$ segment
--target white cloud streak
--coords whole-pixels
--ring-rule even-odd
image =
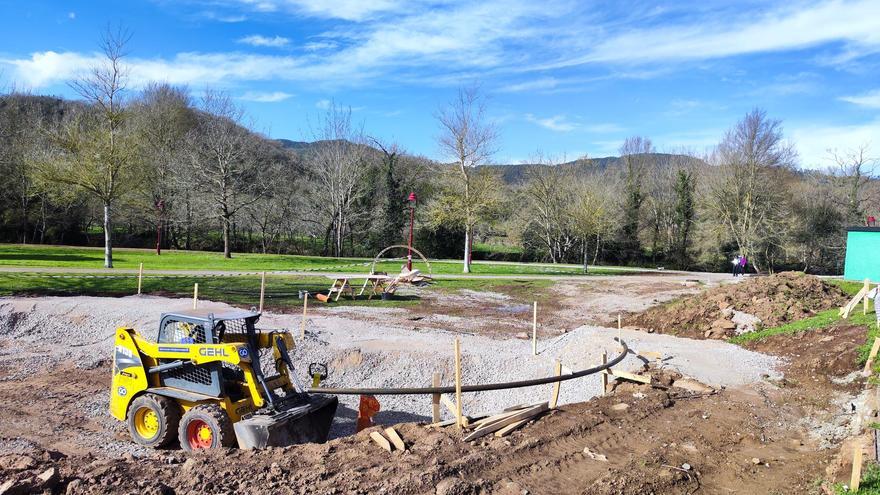
[[[246,44],[259,47],[284,47],[290,43],[290,39],[280,36],[268,37],[260,35],[250,35],[237,40],[238,43]]]
[[[248,91],[239,97],[241,100],[264,103],[277,102],[283,101],[294,96],[289,93],[279,91],[271,92]]]
[[[871,121],[849,125],[813,124],[794,127],[790,132],[800,157],[802,167],[813,169],[825,168],[832,165],[828,152],[831,148],[841,150],[854,149],[861,145],[871,145],[871,150],[875,156],[880,149],[880,118]]]
[[[876,89],[863,94],[851,96],[844,96],[838,99],[857,105],[869,108],[875,108],[880,109],[880,89]]]

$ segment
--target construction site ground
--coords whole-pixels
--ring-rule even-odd
[[[617,330],[617,313],[635,314],[683,296],[699,295],[703,290],[731,281],[730,277],[708,274],[660,274],[549,281],[536,292],[523,290],[516,281],[490,292],[452,289],[418,292],[419,304],[398,308],[311,306],[304,339],[297,338],[294,360],[301,374],[309,362],[328,362],[331,374],[327,386],[386,386],[429,385],[432,372],[442,372],[444,384],[451,384],[453,338],[462,340],[464,383],[482,383],[548,376],[559,359],[567,372],[598,364],[600,352],[616,355],[618,334],[633,350],[660,353],[660,360],[629,355],[619,369],[654,375],[659,387],[621,382],[603,396],[598,374],[562,383],[559,408],[503,438],[489,437],[464,443],[457,428],[427,429],[432,407],[428,396],[380,396],[382,411],[373,418],[382,426],[396,424],[408,450],[387,453],[369,440],[369,430],[354,435],[357,397],[342,397],[330,443],[254,451],[227,450],[188,454],[176,449],[148,451],[132,443],[124,426],[107,415],[113,328],[128,324],[153,337],[160,312],[187,308],[191,301],[156,297],[17,297],[0,299],[0,394],[5,404],[0,420],[0,491],[72,493],[441,493],[583,493],[587,494],[736,493],[822,493],[822,482],[848,480],[849,460],[840,448],[861,427],[865,380],[857,371],[857,347],[865,342],[865,328],[851,325],[771,337],[742,347],[716,339],[695,340],[634,327]],[[512,405],[549,399],[551,386],[464,395],[464,413],[497,412]],[[288,312],[265,314],[260,326],[289,328],[298,337],[300,320],[295,307]],[[531,301],[539,300],[539,353],[531,355]],[[223,303],[204,301],[203,307],[223,309]]]

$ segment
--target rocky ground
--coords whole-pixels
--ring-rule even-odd
[[[106,414],[109,379],[109,335],[114,325],[127,324],[153,329],[158,313],[189,301],[134,297],[117,299],[87,298],[19,298],[0,300],[0,396],[4,397],[4,414],[0,415],[0,493],[190,493],[238,491],[248,493],[586,493],[590,494],[709,493],[821,493],[821,480],[845,480],[849,462],[839,449],[861,427],[866,398],[863,379],[857,373],[855,347],[865,341],[864,329],[843,327],[833,331],[773,337],[745,349],[715,340],[694,340],[624,329],[618,334],[636,350],[660,352],[661,361],[627,358],[623,368],[655,376],[655,386],[622,383],[602,397],[597,376],[563,383],[561,407],[504,438],[464,442],[457,428],[429,429],[421,425],[431,414],[426,398],[380,398],[383,409],[376,420],[396,424],[408,451],[387,453],[369,441],[368,431],[351,435],[354,402],[345,399],[330,443],[251,452],[228,450],[188,455],[178,450],[146,451],[131,444],[124,427]],[[592,325],[542,335],[539,356],[531,356],[529,344],[506,332],[482,334],[480,322],[461,329],[466,315],[445,315],[459,322],[450,329],[414,326],[410,315],[394,310],[391,316],[362,307],[363,315],[329,309],[318,311],[308,322],[307,339],[298,342],[295,359],[331,362],[331,384],[394,386],[420,384],[434,371],[448,372],[451,355],[443,349],[457,336],[463,340],[466,383],[547,375],[557,359],[573,370],[595,362],[602,349],[614,355],[618,330]],[[565,287],[557,311],[598,323],[616,320],[616,311],[636,310],[699,289],[705,282],[666,279],[642,280],[626,304],[614,299],[613,280],[579,287],[584,297]],[[528,390],[466,397],[465,412],[494,411],[515,403],[547,400],[548,386]],[[286,315],[265,315],[267,326],[298,326]],[[523,303],[513,295],[505,303]],[[607,293],[606,303],[595,302]]]
[[[839,288],[816,277],[794,272],[784,272],[770,276],[746,277],[740,283],[724,285],[710,289],[695,296],[686,297],[625,317],[624,324],[659,332],[695,338],[723,338],[766,327],[773,327],[815,315],[817,312],[843,306],[849,299]]]

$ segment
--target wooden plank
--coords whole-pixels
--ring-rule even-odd
[[[623,379],[650,385],[651,381],[650,377],[642,376],[619,370],[608,369],[602,372],[603,374],[607,374],[615,377],[619,379]]]
[[[537,355],[537,301],[534,301],[533,306],[533,324],[532,341],[533,355]]]
[[[441,394],[432,394],[432,422],[436,423],[440,422],[440,402]],[[432,379],[432,386],[436,388],[441,385],[441,373],[434,372]]]
[[[880,337],[876,337],[871,348],[869,356],[867,360],[864,368],[863,373],[870,373],[874,362],[880,349]]]
[[[199,293],[198,287],[198,283],[194,283],[193,302],[193,309],[197,309],[198,299],[198,291]]]
[[[500,438],[508,435],[513,431],[529,422],[533,418],[528,418],[506,426],[499,430],[494,433],[495,436]]]
[[[137,289],[137,295],[141,295],[142,290],[143,268],[143,263],[140,263],[139,266],[138,278]]]
[[[457,409],[455,403],[444,394],[442,394],[440,398],[440,402],[457,420]]]
[[[607,392],[608,386],[608,376],[605,372],[600,373],[601,379],[602,393],[603,397]],[[601,364],[606,366],[607,362],[607,352],[603,351],[601,354]]]
[[[426,427],[431,428],[435,428],[449,426],[456,424],[457,421],[454,417],[453,419],[437,422],[436,422],[426,425]]]
[[[560,390],[561,382],[562,381],[558,381],[554,384],[550,402],[550,409],[555,409],[557,405]],[[562,366],[560,361],[556,361],[555,369],[555,373],[556,377],[561,377]]]
[[[663,355],[662,353],[654,351],[640,351],[636,353],[638,354],[637,355],[650,359],[654,359],[658,360],[662,359]]]
[[[858,492],[861,478],[862,460],[863,455],[861,445],[858,444],[854,446],[851,480],[849,491],[854,492]]]
[[[385,428],[385,433],[388,438],[395,448],[402,451],[406,450],[405,444],[403,440],[396,431],[393,427]]]
[[[841,315],[843,319],[848,319],[849,314],[854,308],[867,294],[868,290],[863,286],[853,299],[848,302],[841,310]]]
[[[465,424],[462,418],[462,394],[461,389],[462,385],[461,376],[461,358],[460,341],[457,337],[454,342],[455,364],[455,393],[456,417],[459,423],[459,428],[463,428]]]
[[[381,433],[377,431],[370,432],[370,438],[377,444],[386,451],[390,452],[392,451],[392,447],[390,443]]]
[[[507,412],[520,410],[529,408],[537,406],[543,403],[544,402],[535,402],[537,403],[525,404],[521,404],[509,407],[504,409],[503,412]]]
[[[864,282],[865,297],[863,297],[863,315],[867,314],[868,303],[868,299],[867,295],[870,291],[870,280],[866,278]]]
[[[533,418],[547,411],[549,406],[546,402],[533,408],[520,411],[503,419],[482,426],[468,435],[464,437],[463,441],[468,441],[476,439],[495,432],[511,424],[524,420]]]
[[[472,423],[471,426],[475,428],[479,428],[485,425],[495,422],[513,415],[517,414],[524,409],[516,410],[493,415],[480,419]],[[535,406],[531,406],[530,408],[537,407]]]
[[[303,313],[301,322],[300,335],[301,339],[304,339],[305,335],[305,329],[307,317],[308,300],[309,294],[307,291],[304,296]]]

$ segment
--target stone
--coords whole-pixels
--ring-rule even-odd
[[[530,335],[526,332],[520,332],[516,334],[515,333],[515,338],[523,340],[528,340],[530,339]]]
[[[625,411],[630,407],[629,404],[625,403],[619,403],[612,406],[611,405],[611,410],[616,411]]]
[[[732,330],[736,328],[736,324],[732,321],[725,319],[719,319],[714,321],[713,321],[711,325],[713,328],[717,328],[725,330]]]
[[[22,480],[10,479],[0,485],[0,495],[23,495],[31,493],[32,485],[26,480]]]
[[[50,467],[41,473],[37,476],[38,484],[34,487],[40,490],[52,490],[58,483],[59,479],[59,475],[58,470],[54,467]]]
[[[76,478],[69,482],[66,489],[65,494],[67,495],[71,495],[78,492],[83,484],[83,480]]]
[[[686,463],[685,463],[681,465],[681,468],[687,471],[690,471],[692,467],[691,466],[690,464]]]
[[[453,477],[448,477],[437,483],[435,490],[436,495],[469,495],[476,492],[475,487],[470,483],[461,479]]]
[[[711,387],[691,378],[682,378],[675,380],[672,384],[673,387],[681,388],[690,391],[698,393],[707,393],[715,390]]]
[[[704,337],[708,339],[708,338],[712,338],[715,332],[715,331],[711,329],[704,332]]]
[[[759,458],[755,457],[751,459],[752,464],[757,465],[761,464],[761,460]]]
[[[33,468],[37,465],[37,461],[32,457],[25,455],[16,455],[12,454],[6,456],[0,457],[0,468],[6,470],[19,471]]]

